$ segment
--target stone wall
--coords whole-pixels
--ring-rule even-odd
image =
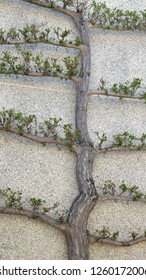
[[[0,187],[10,187],[15,190],[22,190],[24,197],[40,197],[45,200],[49,206],[58,201],[59,205],[56,211],[61,212],[69,208],[78,191],[76,176],[76,156],[64,148],[60,150],[52,145],[45,147],[6,133],[0,133]],[[96,90],[102,77],[106,79],[110,87],[114,83],[130,81],[135,77],[141,78],[146,86],[146,73],[145,69],[146,61],[146,37],[144,31],[128,31],[122,32],[106,30],[90,29],[90,36],[92,60],[90,82],[90,90]],[[13,108],[28,114],[35,114],[41,122],[50,116],[63,118],[64,123],[75,123],[75,113],[76,87],[74,82],[50,78],[12,77],[7,77],[0,75],[0,108]],[[1,249],[0,259],[67,259],[67,250],[64,236],[58,231],[39,222],[33,221],[26,218],[0,215],[0,221],[1,225],[0,230],[1,237],[0,244]],[[142,101],[117,100],[119,99],[93,96],[90,100],[88,107],[88,126],[91,138],[96,144],[95,131],[104,132],[111,139],[112,135],[126,131],[139,136],[146,131],[146,106]],[[97,187],[110,179],[118,185],[122,180],[131,185],[139,185],[142,191],[146,191],[146,155],[144,151],[129,152],[101,154],[95,157],[93,176]],[[130,231],[137,231],[142,234],[146,228],[146,206],[139,203],[113,203],[99,203],[91,213],[88,226],[89,230],[94,233],[96,229],[100,229],[104,226],[108,226],[112,232],[119,230],[120,234],[119,238],[127,240]],[[19,0],[1,0],[0,7],[0,28],[22,27],[28,23],[45,23],[49,26],[58,27],[66,27],[74,30],[75,35],[79,35],[72,20],[66,16]],[[129,248],[118,248],[113,246],[96,244],[90,246],[90,259],[146,259],[146,242]],[[119,0],[107,0],[106,3],[111,7],[118,7],[124,9],[146,10],[146,0]],[[34,52],[43,52],[45,56],[49,55],[61,58],[66,55],[66,49],[42,44],[32,45],[26,47]],[[16,51],[14,46],[0,46],[0,53],[5,49]],[[76,50],[68,50],[71,55],[77,54]],[[50,214],[58,216],[57,212]]]

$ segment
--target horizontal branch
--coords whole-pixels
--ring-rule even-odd
[[[116,147],[112,148],[113,147],[105,148],[97,149],[96,152],[98,154],[106,153],[111,152],[115,152],[130,151],[135,151],[146,150],[146,147],[130,147],[126,148],[128,147],[118,146],[120,147]]]
[[[9,75],[13,75],[11,74],[24,76],[37,77],[52,77],[59,78],[67,80],[71,80],[77,83],[79,82],[81,78],[79,77],[72,76],[70,77],[64,74],[58,73],[57,74],[47,73],[48,74],[41,73],[27,72],[29,73],[25,72],[26,73],[21,72],[17,73],[18,72],[13,72],[6,74]],[[4,74],[5,76],[6,72],[7,71],[0,71],[0,74]]]
[[[142,31],[146,31],[146,27],[134,27],[136,28],[132,27],[127,28],[116,26],[112,26],[97,24],[89,24],[89,27],[92,28],[96,28],[109,30],[124,31],[135,31],[137,30]]]
[[[125,202],[135,202],[146,203],[146,199],[144,198],[142,198],[135,200],[132,198],[134,197],[126,196],[122,195],[124,196],[119,195],[111,196],[106,195],[102,196],[99,196],[97,204],[99,202],[115,201],[115,202],[119,201],[122,202],[120,201]]]
[[[63,7],[58,6],[53,3],[51,3],[53,1],[50,1],[50,3],[44,3],[44,2],[37,0],[23,0],[21,1],[27,2],[32,4],[37,5],[41,7],[49,8],[62,13],[72,17],[75,17],[76,15],[76,13],[70,10]]]
[[[40,221],[50,225],[51,226],[61,230],[62,231],[68,230],[67,229],[68,225],[65,223],[61,222],[61,223],[56,220],[49,217],[48,215],[39,213],[40,212],[35,212],[31,210],[24,209],[8,208],[0,208],[0,214],[2,214],[17,215],[24,216],[30,218],[39,220]]]
[[[129,99],[142,100],[142,96],[133,96],[122,94],[118,94],[114,92],[107,92],[107,93],[103,90],[96,90],[98,91],[93,92],[95,91],[91,92],[93,91],[87,93],[87,97],[98,95],[99,96],[114,97],[122,99]]]
[[[131,240],[126,241],[122,241],[112,240],[111,238],[107,237],[103,238],[94,236],[95,235],[89,235],[88,238],[89,242],[94,243],[106,244],[110,245],[119,246],[131,246],[137,244],[141,242],[146,241],[146,237],[144,236],[139,237]]]
[[[1,42],[0,40],[0,45],[14,45],[29,44],[33,44],[44,43],[52,45],[57,46],[68,48],[72,48],[77,49],[81,51],[83,51],[81,50],[85,47],[82,45],[77,45],[73,44],[63,43],[62,44],[48,40],[43,40],[37,39],[35,40],[27,40],[29,41],[23,40],[17,40],[5,41]]]
[[[68,147],[68,145],[70,149],[76,153],[79,154],[80,150],[79,146],[75,144],[71,145],[68,144],[70,143],[66,140],[61,138],[55,138],[50,136],[48,137],[43,137],[35,135],[25,132],[22,132],[20,135],[20,132],[16,129],[9,128],[9,129],[1,127],[0,126],[0,131],[3,131],[11,133],[17,135],[21,136],[30,140],[36,142],[43,144],[53,144],[60,145]]]

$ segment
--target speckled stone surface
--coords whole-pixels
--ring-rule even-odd
[[[30,219],[20,217],[16,217],[12,216],[10,217],[3,215],[0,219],[0,223],[1,225],[0,230],[1,238],[1,242],[0,259],[7,260],[18,260],[16,259],[33,260],[40,259],[44,260],[52,259],[56,260],[61,259],[67,259],[67,250],[64,236],[58,231],[42,223],[30,220]],[[52,249],[53,246],[53,251]]]
[[[59,206],[51,215],[56,215],[69,208],[78,191],[76,176],[76,156],[66,149],[59,149],[51,145],[45,147],[6,133],[0,133],[0,187],[10,187],[15,190],[22,190],[24,197],[40,197],[46,200],[47,205],[52,205],[58,200]],[[146,73],[145,69],[146,63],[146,39],[145,32],[131,31],[122,32],[90,29],[90,37],[92,60],[90,82],[90,90],[96,90],[99,85],[99,80],[102,78],[107,80],[109,86],[116,82],[131,81],[134,77],[143,79],[143,86],[146,86]],[[64,123],[70,123],[75,124],[75,111],[76,87],[74,83],[69,81],[65,82],[58,79],[21,77],[20,78],[0,76],[0,108],[13,108],[28,114],[35,114],[41,122],[50,116],[61,117]],[[1,248],[0,259],[67,259],[67,250],[64,236],[58,231],[39,222],[29,220],[25,218],[0,215]],[[91,138],[96,145],[97,140],[94,132],[106,133],[110,141],[113,134],[128,131],[139,136],[146,131],[146,105],[139,101],[121,101],[110,98],[91,97],[89,102],[88,109],[88,127]],[[146,192],[146,153],[142,151],[132,152],[111,153],[95,156],[93,175],[97,189],[109,178],[119,185],[123,179],[129,185],[139,185],[141,190]],[[138,203],[109,203],[99,203],[92,212],[89,219],[88,228],[92,233],[104,226],[108,226],[111,232],[120,231],[119,239],[126,240],[130,231],[137,231],[142,235],[146,227],[146,205]],[[58,26],[73,29],[77,36],[77,31],[72,20],[65,16],[43,8],[18,0],[0,0],[0,28],[8,29],[14,26],[21,28],[28,23],[46,23],[50,26],[54,27]],[[96,244],[90,246],[90,259],[146,259],[146,242],[128,248],[121,248]],[[146,10],[146,1],[127,0],[107,0],[106,2],[111,8],[116,7],[133,10]],[[26,47],[35,53],[40,51],[46,56],[52,55],[59,58],[68,55],[66,49],[39,44]],[[16,51],[12,46],[0,46],[0,53],[5,49]],[[70,55],[75,55],[76,51],[69,50]]]

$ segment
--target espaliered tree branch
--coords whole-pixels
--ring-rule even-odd
[[[42,54],[40,53],[35,56],[33,56],[31,52],[18,48],[18,52],[19,56],[14,55],[10,52],[7,51],[3,52],[3,57],[0,58],[0,74],[10,75],[12,74],[19,75],[23,75],[37,77],[47,76],[52,77],[58,77],[62,79],[69,79],[79,83],[80,77],[77,76],[80,72],[78,68],[80,62],[79,61],[79,57],[75,55],[74,59],[69,56],[65,57],[62,61],[65,67],[63,69],[63,66],[58,63],[56,58],[47,58],[43,59]]]
[[[142,80],[138,78],[133,78],[133,80],[131,82],[127,81],[123,84],[119,83],[120,84],[114,84],[109,90],[106,84],[108,83],[105,80],[101,79],[100,82],[100,87],[95,92],[91,92],[87,93],[88,98],[91,96],[95,95],[111,97],[115,97],[121,99],[119,100],[126,99],[144,100],[145,101],[146,99],[146,88],[144,89],[143,90],[142,84]],[[136,95],[138,90],[139,91],[143,92],[139,95]]]
[[[39,213],[40,212],[35,212],[31,210],[26,209],[10,208],[0,208],[0,212],[1,214],[18,215],[23,216],[37,220],[38,220],[47,224],[51,226],[61,230],[62,231],[66,231],[68,229],[69,231],[69,225],[67,228],[67,224],[63,223],[64,222],[59,222],[49,217],[48,215]]]
[[[36,219],[49,225],[61,230],[61,231],[68,230],[69,226],[64,221],[60,222],[59,220],[51,218],[48,214],[50,210],[54,210],[57,206],[58,208],[58,203],[54,203],[54,205],[50,207],[45,207],[45,200],[43,200],[39,198],[31,198],[26,201],[23,201],[22,196],[22,192],[18,191],[13,191],[9,188],[2,188],[4,189],[0,189],[0,200],[3,206],[0,206],[0,213],[2,214],[19,215],[34,219]]]
[[[87,12],[87,9],[91,7],[88,2],[87,0],[84,1],[80,0],[63,0],[59,1],[53,0],[54,1],[50,0],[41,1],[39,0],[21,0],[25,2],[26,2],[40,6],[47,8],[49,8],[61,13],[65,14],[74,18],[75,17],[77,13],[81,13],[85,15],[85,12]]]
[[[98,186],[98,188],[102,190],[102,195],[99,196],[98,203],[100,202],[103,203],[107,201],[113,201],[118,202],[116,201],[124,202],[122,201],[129,202],[131,201],[141,203],[146,203],[146,193],[143,193],[137,185],[129,186],[128,186],[123,180],[119,186],[117,186],[113,181],[109,180],[102,185],[104,186]],[[122,241],[117,240],[119,236],[119,231],[117,231],[113,233],[110,232],[109,228],[104,226],[102,230],[96,230],[96,234],[90,234],[88,231],[88,238],[91,243],[97,242],[99,243],[112,245],[119,246],[130,246],[146,240],[146,230],[144,231],[144,235],[139,237],[138,238],[139,233],[135,232],[136,231],[129,232],[129,236],[130,240]]]
[[[140,27],[136,26],[138,27],[134,27],[130,26],[132,27],[128,27],[112,26],[108,25],[96,24],[92,24],[88,26],[91,28],[96,28],[105,30],[122,31],[128,31],[126,30],[133,31],[137,30],[142,31],[146,31],[146,27]]]
[[[98,3],[98,2],[94,0],[89,5],[88,1],[71,1],[62,0],[62,6],[57,5],[56,6],[55,1],[48,1],[44,2],[37,0],[23,0],[21,1],[27,2],[40,6],[53,9],[56,11],[63,13],[72,17],[75,17],[76,12],[80,13],[84,13],[84,17],[88,18],[88,22],[92,24],[88,27],[95,28],[99,28],[104,29],[124,31],[127,30],[146,30],[146,14],[145,10],[140,12],[127,10],[125,11],[117,8],[113,9],[111,9],[107,6],[105,2],[103,3]]]
[[[111,91],[110,93],[110,90],[107,94],[104,90],[96,90],[98,91],[93,91],[92,93],[92,91],[88,93],[88,97],[95,96],[97,95],[98,96],[114,97],[121,99],[120,100],[124,99],[128,99],[139,100],[146,99],[146,95],[134,96],[127,95],[115,93]]]
[[[146,198],[134,199],[132,198],[134,197],[126,196],[122,196],[118,195],[112,196],[110,195],[106,196],[102,195],[104,196],[99,196],[98,202],[99,202],[103,203],[108,201],[123,202],[131,202],[137,200],[138,200],[139,203],[146,203]]]
[[[66,43],[62,43],[62,44],[56,42],[45,40],[33,39],[35,40],[28,40],[30,41],[22,40],[13,40],[5,42],[0,42],[0,45],[19,45],[32,44],[45,43],[56,46],[68,48],[78,49],[78,50],[82,51],[82,47],[83,48],[85,47],[82,45],[78,45]]]
[[[103,133],[101,136],[98,131],[94,133],[97,135],[98,139],[98,143],[96,147],[95,148],[97,151],[97,153],[112,151],[116,151],[131,150],[145,150],[146,148],[146,134],[144,133],[140,136],[142,137],[138,137],[133,134],[129,134],[128,132],[121,133],[114,135],[112,140],[108,141],[107,136]]]
[[[102,192],[102,196],[101,194],[98,201],[105,202],[103,201],[109,200],[113,200],[117,201],[121,199],[123,201],[136,201],[144,203],[146,203],[146,193],[143,193],[137,185],[129,186],[123,181],[121,183],[118,187],[113,181],[109,180],[107,182],[106,180],[103,186],[98,186],[98,188],[100,188]]]
[[[98,24],[94,24],[89,26],[91,27],[89,28],[97,28],[106,30],[121,31],[126,31],[128,30],[133,31],[137,30],[142,31],[146,31],[146,27],[134,27],[130,26],[132,27],[127,27],[113,26]]]
[[[20,112],[16,112],[12,109],[8,109],[10,110],[6,110],[0,111],[0,131],[4,131],[9,132],[13,134],[19,135],[30,140],[43,144],[43,145],[48,144],[53,144],[62,145],[68,147],[72,150],[78,154],[80,150],[80,148],[78,144],[80,139],[80,132],[77,130],[73,131],[72,124],[66,124],[62,125],[61,123],[62,119],[60,117],[59,119],[55,118],[50,118],[42,123],[38,123],[36,119],[35,115],[27,115],[29,116],[24,115]],[[59,132],[64,134],[63,138],[59,137]]]
[[[135,151],[146,150],[146,147],[135,147],[137,146],[133,147],[129,147],[129,148],[120,146],[115,148],[108,147],[110,148],[97,149],[96,153],[99,154],[114,152],[123,152],[127,151],[125,152],[130,152],[131,150],[131,152]]]
[[[70,31],[72,30],[66,29],[62,30],[61,28],[51,28],[44,25],[40,25],[30,24],[32,25],[27,25],[25,26],[21,29],[12,28],[8,31],[7,32],[2,29],[0,29],[0,44],[3,45],[16,45],[38,43],[44,43],[63,47],[70,48],[78,49],[78,50],[82,51],[83,46],[79,37],[77,35],[74,40],[69,40],[68,35],[74,32]]]
[[[108,237],[99,237],[95,235],[89,234],[88,239],[91,244],[96,243],[111,245],[118,246],[123,246],[125,247],[130,246],[146,241],[146,237],[145,235],[143,236],[126,241],[124,240],[125,241],[114,240]],[[133,232],[133,235],[137,233]]]
[[[26,72],[19,72],[13,71],[9,72],[9,74],[6,73],[6,71],[0,71],[0,74],[7,75],[25,76],[32,77],[49,77],[58,78],[66,80],[71,80],[77,83],[81,80],[80,79],[76,77],[72,76],[73,77],[70,77],[64,74],[58,74],[60,73],[55,74],[49,73],[40,73],[28,72],[30,73]]]
[[[96,230],[96,233],[94,234],[90,234],[89,230],[88,232],[88,236],[89,242],[93,243],[97,242],[98,243],[111,245],[120,246],[131,246],[141,242],[146,241],[146,230],[145,230],[143,235],[139,236],[138,237],[139,233],[135,231],[133,231],[129,232],[129,239],[131,240],[127,240],[121,241],[122,240],[117,240],[119,236],[119,231],[118,231],[111,233],[108,227],[102,226],[104,227],[100,230]]]
[[[97,1],[93,0],[91,4],[90,9],[92,12],[89,11],[88,16],[89,21],[92,25],[89,27],[106,29],[113,30],[146,30],[146,11],[139,11],[141,12],[125,10],[127,11],[125,11],[117,8],[111,9],[107,6],[105,2],[103,3],[98,3]]]
[[[113,136],[112,144],[111,142],[110,145],[106,135],[103,133],[101,136],[97,130],[95,133],[97,135],[98,139],[98,143],[96,147],[96,148],[99,153],[101,149],[104,152],[110,150],[117,151],[118,149],[122,150],[125,149],[134,150],[138,150],[145,149],[146,147],[146,135],[144,132],[141,137],[138,137],[133,134],[131,134],[126,131],[123,133],[119,133]],[[104,144],[104,148],[103,146]]]
[[[22,1],[37,5],[38,6],[46,8],[49,8],[54,10],[58,12],[60,12],[69,16],[73,17],[77,14],[75,12],[70,10],[71,9],[67,9],[67,7],[73,6],[73,1],[67,1],[65,0],[61,1],[63,5],[63,7],[60,6],[55,4],[55,1],[47,1],[43,2],[39,0],[22,0]]]

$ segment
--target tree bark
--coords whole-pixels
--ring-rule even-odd
[[[88,247],[87,226],[89,215],[92,210],[97,202],[98,196],[94,183],[92,176],[93,161],[94,159],[95,151],[91,144],[91,142],[88,131],[87,122],[87,111],[88,95],[87,95],[89,86],[90,66],[91,60],[89,39],[87,22],[84,19],[82,14],[76,14],[74,19],[79,31],[83,46],[81,53],[82,57],[82,77],[79,83],[77,91],[76,108],[76,129],[80,130],[81,134],[81,143],[80,141],[81,151],[79,155],[78,154],[77,168],[76,172],[79,190],[79,194],[74,201],[69,212],[67,223],[68,222],[70,226],[70,232],[66,236],[67,243],[68,247],[69,259],[87,260],[89,257]]]
[[[87,126],[87,110],[88,98],[87,94],[89,86],[90,69],[91,65],[91,60],[90,45],[88,28],[88,24],[85,19],[84,19],[82,14],[77,14],[74,18],[77,28],[78,28],[82,43],[84,47],[83,47],[81,52],[82,66],[82,78],[79,82],[77,90],[76,109],[76,127],[81,133],[81,140],[84,142],[91,143],[90,139]]]
[[[69,255],[69,259],[75,259],[84,260],[88,259],[88,245],[87,230],[87,226],[88,218],[90,213],[94,207],[97,201],[98,197],[92,176],[92,170],[94,157],[94,153],[93,149],[89,146],[83,146],[80,155],[78,156],[77,171],[77,179],[80,193],[76,198],[73,203],[69,213],[68,219],[67,221],[70,226],[70,232],[66,236],[68,248]]]

